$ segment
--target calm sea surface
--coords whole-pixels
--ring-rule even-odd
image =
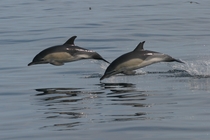
[[[74,140],[78,139],[93,140],[125,140],[129,139],[160,140],[209,140],[210,136],[210,7],[210,0],[195,1],[181,0],[172,1],[164,0],[147,0],[95,1],[91,0],[77,1],[68,0],[50,1],[42,0],[30,1],[26,0],[16,1],[9,0],[0,2],[0,140],[7,140]],[[73,35],[77,35],[76,45],[96,51],[106,59],[111,62],[119,56],[134,49],[138,43],[145,40],[145,49],[166,53],[185,62],[187,64],[171,63],[161,63],[152,65],[137,71],[137,75],[131,76],[117,75],[100,82],[100,78],[108,65],[104,62],[92,60],[85,60],[67,63],[63,66],[43,65],[26,66],[36,54],[47,47],[62,44]]]

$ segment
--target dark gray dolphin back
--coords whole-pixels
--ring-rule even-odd
[[[66,50],[66,45],[69,45],[74,46],[74,42],[77,36],[73,36],[67,40],[63,45],[59,45],[47,48],[48,49],[45,49],[36,55],[32,61],[32,62],[39,61],[45,56],[48,54],[55,52],[65,52]],[[27,64],[29,65],[32,63]]]
[[[115,59],[111,64],[112,65],[109,65],[106,71],[111,71],[111,70],[116,68],[119,64],[127,61],[131,59],[136,58],[142,57],[142,59],[144,59],[148,56],[141,55],[145,53],[143,50],[144,50],[143,46],[145,42],[145,41],[142,42],[140,42],[134,50],[125,54],[122,55]]]

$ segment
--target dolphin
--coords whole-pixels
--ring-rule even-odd
[[[37,64],[45,64],[49,63],[53,65],[58,66],[64,65],[64,63],[75,61],[83,59],[91,59],[102,60],[106,62],[106,63],[110,63],[109,62],[100,56],[97,52],[80,47],[75,45],[74,42],[74,41],[77,36],[73,36],[62,45],[59,45],[47,48],[39,53],[33,58],[32,62],[27,65],[29,66]]]
[[[169,55],[153,51],[148,50],[144,50],[143,46],[145,42],[146,41],[143,41],[138,44],[136,48],[132,51],[122,55],[113,61],[107,68],[104,74],[100,79],[100,80],[104,80],[102,79],[107,78],[119,73],[127,74],[128,75],[135,74],[135,70],[149,65],[160,62],[174,62],[185,63],[181,61],[170,56]]]

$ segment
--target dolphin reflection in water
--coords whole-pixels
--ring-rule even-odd
[[[58,66],[64,65],[64,63],[80,60],[85,59],[91,59],[102,60],[106,62],[106,63],[110,63],[109,62],[100,56],[97,52],[80,47],[75,45],[74,42],[74,41],[77,36],[73,36],[62,45],[59,45],[48,48],[42,51],[35,56],[31,63],[28,64],[28,66],[39,64],[45,64],[49,63],[53,65]]]
[[[148,50],[144,50],[143,46],[145,42],[146,41],[143,41],[138,44],[136,48],[132,51],[122,55],[113,61],[107,68],[104,74],[100,79],[100,80],[104,80],[102,79],[107,78],[120,73],[127,74],[135,74],[135,70],[149,65],[160,62],[174,62],[185,63],[181,61],[170,56],[169,55],[153,51]]]

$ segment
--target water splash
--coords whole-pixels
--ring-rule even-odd
[[[98,64],[100,67],[101,68],[104,70],[106,70],[106,69],[109,65],[109,64],[101,61],[95,60],[91,60],[91,63]]]
[[[189,61],[184,63],[186,64],[178,64],[171,66],[173,69],[186,71],[190,76],[200,78],[210,78],[210,61],[206,60],[197,60],[195,61]]]
[[[141,69],[136,70],[136,75],[143,75],[147,73],[143,68]]]
[[[136,75],[152,74],[159,73],[173,73],[177,76],[180,77],[187,77],[204,78],[210,78],[210,62],[209,60],[205,60],[199,59],[201,60],[192,61],[188,61],[184,63],[186,64],[176,63],[177,64],[172,63],[168,63],[168,65],[173,69],[166,72],[151,72],[145,71],[142,67],[142,69],[135,70],[136,72],[135,76]],[[109,64],[102,62],[102,63],[98,61],[94,60],[91,62],[96,63],[105,71]],[[99,77],[102,75],[98,74],[95,74],[90,77]]]

